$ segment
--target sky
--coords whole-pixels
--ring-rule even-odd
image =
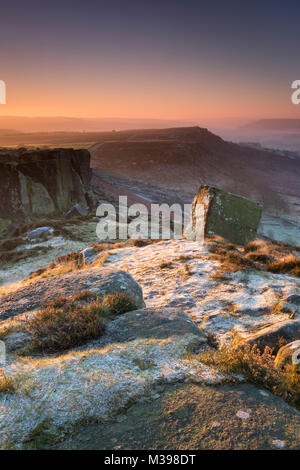
[[[7,104],[0,106],[0,115],[147,118],[191,120],[217,118],[264,118],[281,117],[300,118],[300,107],[291,103],[291,83],[300,77],[300,56],[299,51],[300,29],[300,2],[296,0],[283,1],[271,0],[203,0],[138,0],[85,0],[19,1],[11,0],[1,4],[0,25],[0,79],[5,81],[7,89]]]

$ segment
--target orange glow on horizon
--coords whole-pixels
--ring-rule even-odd
[[[224,81],[217,79],[211,80],[207,77],[164,76],[148,77],[144,76],[132,82],[129,77],[120,81],[107,76],[101,81],[94,78],[90,81],[85,77],[73,78],[69,77],[63,78],[61,74],[55,75],[53,71],[52,77],[39,82],[35,79],[32,83],[28,77],[26,81],[12,80],[6,80],[7,92],[7,105],[0,105],[0,116],[25,116],[44,117],[59,116],[93,118],[114,118],[194,120],[233,117],[240,117],[252,119],[285,117],[296,118],[300,117],[300,106],[296,106],[291,103],[291,91],[288,84],[279,89],[271,86],[268,82],[258,83],[242,83],[233,77]]]

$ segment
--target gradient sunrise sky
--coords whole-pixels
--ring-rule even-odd
[[[300,22],[300,2],[295,0],[284,1],[228,0],[171,0],[151,1],[121,0],[101,1],[55,0],[44,2],[32,0],[20,1],[11,0],[1,4],[0,18],[0,79],[5,81],[7,86],[7,105],[0,105],[0,115],[104,117],[179,119],[192,119],[222,117],[260,118],[265,117],[300,117],[300,107],[291,103],[291,82],[300,78],[299,56]]]

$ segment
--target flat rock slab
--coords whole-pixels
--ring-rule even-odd
[[[217,450],[239,450],[300,449],[300,413],[270,393],[247,384],[234,386],[230,385],[215,387],[180,384],[175,386],[167,386],[163,394],[146,403],[140,403],[130,408],[126,414],[117,416],[116,421],[105,424],[95,424],[82,427],[77,434],[58,446],[59,449],[126,450],[198,450],[202,449]]]
[[[80,271],[42,280],[5,295],[0,298],[0,321],[29,311],[39,309],[42,303],[47,302],[59,296],[69,296],[84,290],[91,290],[96,293],[103,295],[110,293],[123,292],[133,297],[136,303],[137,307],[144,308],[143,294],[141,288],[131,275],[124,271],[101,268],[94,268]]]
[[[120,316],[108,325],[105,337],[106,341],[111,342],[124,342],[140,338],[149,338],[160,339],[169,338],[174,335],[178,337],[187,334],[193,334],[203,339],[203,342],[206,342],[206,337],[192,320],[185,313],[178,309],[172,308],[146,308],[133,311]]]

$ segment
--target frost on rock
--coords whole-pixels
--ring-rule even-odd
[[[47,422],[48,432],[55,436],[56,440],[60,440],[71,431],[77,423],[108,418],[127,405],[131,401],[149,393],[156,383],[182,381],[196,374],[199,378],[203,374],[203,382],[218,383],[224,380],[223,376],[203,366],[197,361],[192,361],[185,358],[188,347],[200,339],[192,333],[185,335],[157,340],[153,338],[144,338],[122,343],[115,343],[103,348],[73,352],[56,358],[19,360],[11,365],[5,367],[5,373],[19,383],[18,392],[11,394],[0,394],[1,423],[0,434],[1,448],[5,448],[8,444],[20,449],[29,440],[37,425]],[[139,367],[141,357],[150,367]]]
[[[272,313],[272,307],[281,300],[293,295],[300,295],[300,279],[258,271],[241,271],[228,275],[228,282],[222,283],[213,280],[212,276],[219,267],[219,263],[211,258],[205,246],[199,242],[187,240],[170,240],[156,243],[140,249],[134,248],[126,248],[114,251],[110,257],[110,267],[124,270],[130,273],[142,287],[146,306],[163,308],[174,307],[179,308],[183,311],[204,330],[214,332],[221,338],[233,331],[243,334],[252,332],[266,325],[271,325],[289,318],[290,312],[282,312]],[[171,263],[168,269],[160,269],[161,263]],[[187,275],[185,271],[187,265],[191,275]]]
[[[139,310],[122,315],[108,325],[104,336],[79,349],[57,357],[39,358],[13,358],[10,353],[4,369],[6,376],[16,381],[17,389],[14,393],[0,393],[1,424],[0,429],[0,447],[25,447],[38,427],[47,423],[47,432],[53,435],[56,442],[64,438],[80,423],[110,418],[132,402],[146,396],[155,399],[154,387],[159,384],[187,381],[196,384],[213,385],[228,381],[227,377],[200,363],[191,352],[206,342],[206,333],[213,332],[219,342],[228,342],[233,331],[242,334],[255,332],[259,328],[288,320],[290,313],[282,311],[272,312],[272,306],[281,299],[290,299],[296,305],[300,291],[300,280],[292,277],[254,271],[230,273],[225,283],[214,280],[213,274],[219,267],[219,263],[212,259],[206,247],[201,243],[188,240],[170,240],[155,243],[142,247],[126,247],[118,249],[111,249],[108,264],[109,268],[91,268],[50,279],[23,288],[19,287],[2,298],[1,308],[9,316],[17,315],[12,320],[14,329],[23,316],[39,306],[40,301],[60,295],[70,295],[79,290],[92,289],[109,290],[106,280],[113,280],[118,291],[131,289],[139,301]],[[233,413],[240,412],[240,419],[253,418],[246,407]],[[272,395],[268,396],[261,389],[258,402],[270,402]],[[16,338],[20,342],[27,339],[19,334]],[[2,327],[8,327],[3,320]]]

